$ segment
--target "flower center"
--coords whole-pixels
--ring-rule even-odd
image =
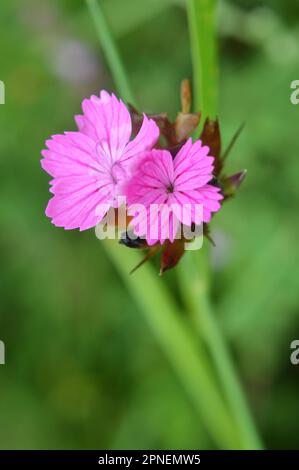
[[[167,193],[170,194],[168,193],[173,193],[174,191],[174,187],[173,183],[169,183],[169,184],[166,189]]]

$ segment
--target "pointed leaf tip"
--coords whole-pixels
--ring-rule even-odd
[[[160,271],[160,275],[161,275],[166,271],[176,266],[180,260],[183,255],[185,250],[184,245],[184,240],[182,239],[178,239],[180,240],[176,240],[172,243],[168,241],[165,243],[165,247],[163,251],[161,256]]]
[[[214,120],[206,118],[204,125],[203,130],[200,137],[203,145],[207,145],[210,150],[209,154],[215,158],[214,163],[215,170],[214,171],[215,175],[218,176],[222,168],[222,159],[220,158],[221,152],[221,136],[219,123],[218,118]]]
[[[223,178],[222,183],[223,189],[223,193],[226,199],[233,196],[245,178],[247,173],[246,169],[243,170],[230,176]]]

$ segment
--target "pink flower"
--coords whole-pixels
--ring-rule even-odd
[[[129,210],[133,216],[132,225],[137,236],[144,236],[150,245],[158,242],[162,243],[167,239],[173,241],[178,228],[181,224],[191,227],[192,223],[199,224],[210,221],[212,213],[218,211],[221,207],[219,201],[224,197],[219,193],[220,188],[207,183],[213,178],[213,165],[214,157],[208,156],[209,147],[203,146],[200,140],[193,144],[190,138],[180,150],[174,159],[168,150],[153,150],[145,152],[143,159],[138,162],[132,178],[126,186],[126,193]],[[145,206],[145,211],[138,207],[134,208],[135,203]],[[165,227],[169,228],[168,235],[165,235]]]
[[[41,162],[42,168],[53,177],[50,191],[55,195],[49,202],[45,214],[50,217],[54,225],[70,229],[78,228],[82,231],[97,225],[110,207],[118,207],[117,197],[122,195],[124,184],[130,176],[132,163],[137,159],[141,152],[152,148],[159,137],[159,129],[153,120],[149,119],[144,115],[142,127],[136,137],[131,141],[132,126],[130,114],[123,102],[105,91],[101,91],[100,97],[92,95],[90,99],[85,99],[82,104],[83,114],[75,117],[79,131],[75,132],[66,132],[62,135],[53,135],[51,139],[46,141],[48,149],[42,151],[43,158]]]

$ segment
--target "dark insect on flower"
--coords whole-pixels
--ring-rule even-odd
[[[138,249],[146,248],[147,246],[146,240],[136,236],[132,231],[127,231],[120,235],[122,236],[120,237],[119,243],[129,248],[140,248]]]

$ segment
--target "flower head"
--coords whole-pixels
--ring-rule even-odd
[[[70,229],[78,228],[84,230],[96,226],[101,220],[110,207],[117,207],[117,197],[122,195],[124,185],[130,177],[132,165],[139,157],[141,153],[152,148],[159,137],[159,130],[155,122],[144,115],[142,125],[136,137],[131,142],[132,126],[130,114],[123,102],[102,90],[99,97],[93,95],[90,99],[85,99],[82,104],[83,114],[75,117],[78,128],[77,132],[66,132],[61,135],[53,135],[51,139],[46,141],[48,149],[42,151],[43,159],[41,163],[43,169],[53,177],[50,191],[55,195],[49,202],[45,214],[50,217],[54,225]]]
[[[138,162],[133,175],[126,187],[127,205],[142,204],[146,210],[142,218],[137,210],[138,215],[134,217],[132,223],[136,235],[145,236],[148,244],[155,244],[158,240],[161,244],[168,238],[173,241],[180,224],[191,227],[192,224],[199,224],[210,221],[212,213],[218,211],[221,207],[219,201],[224,198],[220,193],[220,188],[207,183],[213,178],[213,156],[208,156],[209,146],[203,146],[200,140],[193,144],[191,138],[181,147],[174,159],[168,150],[153,150],[145,152],[143,159]],[[168,232],[164,232],[166,227],[170,228]],[[202,210],[197,210],[198,206]]]

